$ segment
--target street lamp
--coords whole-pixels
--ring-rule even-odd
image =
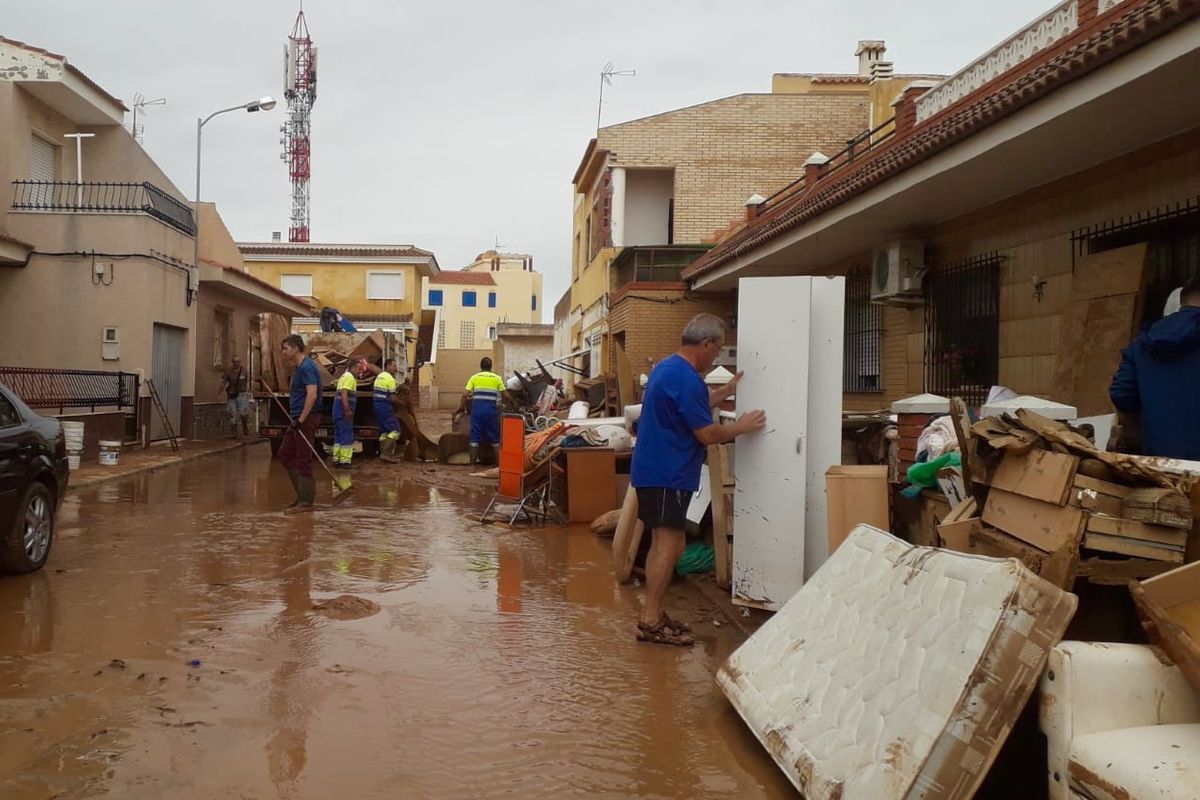
[[[269,111],[276,106],[277,101],[270,95],[235,106],[216,111],[204,118],[197,118],[196,149],[195,215],[195,226],[193,268],[199,270],[200,208],[199,210],[201,179],[201,152],[202,130],[205,124],[220,114],[243,109],[248,112]],[[192,293],[188,291],[189,305]]]

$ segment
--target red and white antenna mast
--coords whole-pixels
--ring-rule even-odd
[[[311,111],[316,99],[317,49],[312,42],[301,4],[286,50],[284,95],[287,102],[287,122],[281,127],[283,150],[281,158],[288,166],[292,187],[291,219],[289,233],[289,242],[308,242],[310,238],[310,201]]]

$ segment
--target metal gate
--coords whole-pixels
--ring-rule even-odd
[[[155,324],[153,331],[153,345],[152,378],[174,429],[178,433],[181,429],[181,396],[184,330],[163,325]],[[156,410],[151,411],[151,440],[167,439],[167,433]]]

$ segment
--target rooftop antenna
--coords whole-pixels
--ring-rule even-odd
[[[317,94],[317,48],[310,37],[302,2],[287,44],[285,55],[285,96],[287,103],[288,118],[281,128],[283,151],[280,158],[287,164],[291,185],[291,220],[288,236],[288,242],[310,242],[311,115]]]
[[[600,73],[600,85],[599,100],[597,118],[597,133],[601,126],[601,114],[602,110],[604,89],[605,85],[612,86],[612,78],[615,76],[626,76],[631,77],[636,76],[636,69],[616,70],[613,62],[607,62]]]
[[[503,246],[505,246],[501,244],[498,234],[494,241],[494,249],[498,254]]]
[[[166,105],[167,101],[166,98],[158,98],[153,100],[149,100],[141,93],[139,92],[134,95],[132,106],[132,115],[131,134],[137,143],[142,143],[143,139],[142,132],[138,125],[138,121],[139,109],[144,117],[146,113],[146,106]]]

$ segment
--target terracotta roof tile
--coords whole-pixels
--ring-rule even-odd
[[[482,272],[443,272],[430,278],[429,283],[434,284],[473,285],[496,285],[491,274]]]
[[[999,77],[991,90],[956,103],[839,170],[827,174],[810,187],[800,187],[772,208],[761,210],[761,216],[722,239],[713,249],[682,272],[684,278],[690,280],[746,253],[782,234],[836,207],[975,134],[1068,83],[1200,14],[1199,0],[1143,0],[1100,29],[1082,29],[1043,58],[1036,56],[1024,63],[1020,71]]]
[[[432,252],[408,245],[364,244],[347,244],[343,243],[331,244],[295,243],[273,242],[239,242],[238,246],[244,255],[328,256],[345,257],[385,257],[406,258],[433,257]]]

